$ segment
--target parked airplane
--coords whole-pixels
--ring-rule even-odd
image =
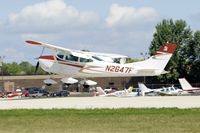
[[[131,63],[125,63],[128,57],[123,55],[113,54],[99,53],[80,51],[72,50],[65,48],[44,43],[35,41],[26,41],[27,43],[49,49],[54,50],[56,54],[47,56],[39,56],[38,61],[36,68],[40,67],[47,72],[52,73],[63,75],[66,77],[80,78],[97,77],[121,77],[144,76],[154,76],[167,73],[164,69],[176,48],[176,44],[167,43],[162,47],[152,56],[148,59],[142,61]]]
[[[142,83],[138,83],[138,85],[141,91],[143,97],[144,96],[147,94],[148,95],[170,95],[168,96],[176,95],[180,95],[182,92],[182,90],[177,88],[173,86],[169,87],[164,87],[156,89],[152,89],[148,88]]]
[[[160,95],[173,96],[177,96],[182,94],[183,90],[173,86],[169,87],[163,87],[160,91],[156,92]]]
[[[148,88],[142,83],[138,83],[138,86],[141,92],[142,97],[143,96],[154,93],[154,90]]]
[[[184,78],[179,78],[179,81],[183,90],[183,94],[200,94],[200,88],[194,87],[192,87],[188,81]]]
[[[16,89],[16,91],[11,93],[7,95],[7,98],[14,99],[20,99],[21,98],[23,94],[21,89]]]
[[[107,93],[100,87],[96,87],[97,91],[97,95],[100,96],[110,96],[123,97],[127,97],[138,96],[138,92],[132,92],[132,87],[128,88],[130,89],[125,89],[120,91],[116,91],[111,93]]]

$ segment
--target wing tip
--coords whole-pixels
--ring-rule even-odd
[[[24,42],[34,45],[43,45],[41,43],[36,41],[27,40]]]

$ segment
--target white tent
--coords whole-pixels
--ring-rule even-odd
[[[51,84],[52,85],[58,83],[56,81],[49,78],[50,79],[45,79],[43,82],[46,84]]]
[[[68,84],[74,84],[78,82],[78,80],[73,78],[65,78],[61,79],[62,82]]]
[[[16,89],[16,92],[21,92],[23,90],[19,89]]]
[[[92,86],[97,85],[97,82],[90,80],[83,80],[79,82],[81,83],[79,84],[86,85]]]

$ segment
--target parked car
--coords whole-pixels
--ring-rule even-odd
[[[59,97],[66,97],[70,95],[70,92],[66,90],[60,90],[62,91],[55,92],[55,95]]]
[[[0,90],[0,97],[3,98],[7,96],[8,92],[4,90]]]
[[[26,88],[25,90],[29,92],[29,97],[39,97],[48,96],[49,92],[48,93],[47,89],[43,88],[45,89],[42,88],[32,87],[30,88]]]
[[[43,96],[43,93],[41,93],[38,91],[34,91],[29,93],[29,97],[34,97],[32,98],[41,97]]]
[[[29,91],[25,90],[22,90],[22,96],[25,97],[29,97]]]
[[[56,96],[55,92],[49,92],[48,96],[51,97],[56,97]]]

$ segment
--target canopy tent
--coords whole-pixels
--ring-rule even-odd
[[[73,84],[78,82],[78,80],[73,78],[65,78],[61,79],[62,82],[68,84]]]
[[[79,82],[79,83],[83,85],[87,85],[92,86],[97,85],[97,82],[90,80],[83,80]]]

